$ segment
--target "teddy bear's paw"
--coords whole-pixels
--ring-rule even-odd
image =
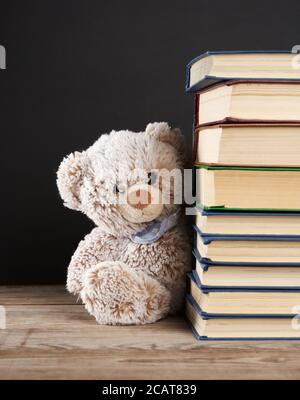
[[[93,315],[99,324],[123,325],[152,323],[166,316],[170,309],[170,302],[171,298],[170,293],[164,286],[154,279],[142,272],[137,273],[125,264],[121,262],[101,262],[85,273],[83,281],[83,287],[81,291],[81,297],[89,313]]]
[[[79,294],[82,288],[81,279],[81,277],[79,273],[71,273],[69,271],[67,279],[66,287],[69,292],[73,294]],[[77,272],[77,270],[75,271]]]

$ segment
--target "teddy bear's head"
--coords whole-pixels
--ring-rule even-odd
[[[146,227],[150,221],[162,219],[175,212],[178,206],[174,200],[174,191],[181,185],[180,178],[184,160],[184,152],[183,137],[178,129],[171,129],[166,122],[148,124],[144,132],[116,131],[103,135],[90,147],[85,151],[72,153],[63,160],[57,172],[57,183],[60,194],[66,206],[84,213],[106,232],[124,236],[131,235]],[[179,186],[173,183],[179,178]]]

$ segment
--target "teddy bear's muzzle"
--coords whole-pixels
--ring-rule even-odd
[[[138,209],[143,209],[147,207],[152,202],[152,198],[151,194],[148,190],[137,188],[139,189],[130,192],[127,196],[127,200],[129,205]]]
[[[154,187],[147,184],[137,184],[130,187],[124,195],[120,203],[119,207],[121,212],[125,219],[131,222],[138,223],[148,222],[153,220],[157,218],[161,213],[163,209],[162,194],[159,189]]]

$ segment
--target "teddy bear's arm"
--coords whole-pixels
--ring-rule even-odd
[[[185,284],[185,273],[191,269],[191,244],[188,235],[181,225],[180,225],[165,233],[166,234],[157,241],[151,244],[139,245],[132,243],[128,246],[127,251],[124,255],[124,261],[137,271],[141,270],[159,281],[167,288],[172,291],[172,289]]]
[[[82,282],[85,272],[101,261],[112,261],[115,259],[117,246],[116,244],[117,238],[111,235],[103,233],[99,228],[95,228],[92,232],[85,237],[79,244],[71,259],[68,269],[67,284],[67,288],[70,293],[77,294],[82,290]]]

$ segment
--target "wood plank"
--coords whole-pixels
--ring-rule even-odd
[[[90,329],[98,329],[98,325],[95,320],[85,309],[83,305],[76,305],[72,304],[66,305],[33,305],[31,304],[27,305],[21,304],[23,305],[11,305],[5,306],[6,314],[6,329],[24,329],[37,328],[51,330],[58,330],[67,327],[71,328]]]
[[[125,327],[96,326],[98,329],[83,329],[79,327],[67,330],[47,330],[43,329],[11,330],[0,332],[0,378],[39,379],[106,379],[114,377],[120,379],[148,378],[159,379],[169,379],[173,377],[185,379],[226,379],[230,378],[243,379],[300,379],[300,344],[296,342],[200,342],[195,340],[183,319],[177,317],[164,320],[152,325]]]
[[[76,297],[68,293],[66,289],[63,285],[49,285],[27,286],[0,286],[0,305],[21,304],[75,304],[78,302]]]
[[[101,346],[114,349],[124,348],[133,349],[181,350],[192,351],[199,348],[207,348],[233,350],[266,351],[270,352],[300,350],[300,342],[295,341],[197,341],[193,336],[184,319],[179,317],[169,317],[166,319],[153,324],[142,326],[102,326],[95,324],[90,328],[83,329],[79,326],[57,329],[32,328],[26,329],[12,329],[0,330],[0,341],[1,345],[0,350],[5,349],[17,350],[20,346],[23,348],[35,349],[42,348],[46,350],[58,347],[67,350],[97,350]]]
[[[0,351],[0,378],[5,379],[137,379],[270,379],[300,379],[300,366],[298,357],[294,357],[291,349],[282,351],[278,354],[278,349],[271,352],[245,348],[239,350],[220,346],[203,345],[192,351],[178,349],[133,349],[124,348],[114,349],[102,346],[97,350],[73,350],[65,351],[58,348],[46,351],[25,349],[21,348],[16,351]]]
[[[140,330],[145,333],[149,331],[151,335],[155,332],[165,332],[171,334],[180,327],[184,326],[186,332],[186,324],[183,318],[170,317],[154,324],[150,324],[142,326],[117,326],[99,325],[94,318],[85,310],[84,306],[80,304],[76,305],[72,304],[68,305],[25,305],[11,305],[5,306],[6,314],[6,331],[11,330],[46,329],[47,331],[54,330],[70,330],[74,331],[76,329],[80,331],[85,330],[110,333],[115,331],[124,334],[133,335]]]
[[[284,341],[251,341],[247,342],[225,341],[200,342],[195,340],[183,317],[171,317],[154,324],[142,326],[101,326],[87,313],[82,305],[69,303],[69,296],[63,287],[13,287],[11,291],[7,288],[0,288],[1,303],[6,295],[7,329],[0,331],[0,379],[187,379],[300,379],[300,342]]]
[[[175,317],[171,317],[153,324],[142,326],[102,326],[97,324],[94,319],[84,312],[86,319],[72,320],[77,315],[70,313],[69,324],[66,324],[68,317],[64,317],[61,325],[58,321],[35,325],[30,321],[25,325],[21,320],[16,323],[14,328],[8,328],[4,330],[0,330],[0,344],[6,347],[13,348],[17,348],[18,346],[31,345],[31,340],[38,346],[49,342],[53,345],[66,346],[66,348],[74,347],[90,349],[98,348],[100,344],[113,347],[118,347],[120,345],[137,348],[152,348],[154,343],[156,348],[162,348],[175,347],[183,345],[192,347],[198,343],[192,335],[183,318]],[[23,325],[22,330],[18,327]]]

